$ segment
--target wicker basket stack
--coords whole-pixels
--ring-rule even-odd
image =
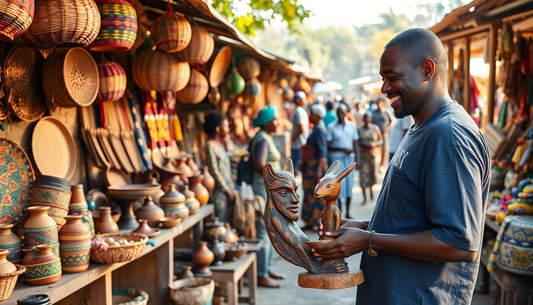
[[[13,41],[14,38],[19,36],[28,29],[32,22],[35,9],[35,4],[33,0],[0,0],[0,41]]]
[[[134,62],[132,72],[135,83],[141,88],[146,91],[154,90],[159,92],[174,91],[181,91],[187,84],[191,74],[189,64],[180,62],[170,54],[157,50],[145,50],[138,55]]]

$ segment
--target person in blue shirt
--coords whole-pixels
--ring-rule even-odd
[[[334,110],[334,106],[332,102],[330,101],[329,100],[326,104],[326,114],[324,118],[323,117],[323,121],[326,127],[332,122],[336,121],[338,118],[336,113]]]

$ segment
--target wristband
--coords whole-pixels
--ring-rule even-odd
[[[368,254],[369,252],[370,256],[375,257],[379,254],[378,253],[375,249],[374,251],[372,243],[373,241],[373,236],[375,232],[375,230],[373,230],[370,232],[369,239],[369,243]]]

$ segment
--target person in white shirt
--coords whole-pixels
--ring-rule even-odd
[[[414,120],[411,116],[407,116],[403,118],[397,118],[390,132],[389,139],[389,161],[393,159],[394,154],[399,146],[404,136],[412,125],[414,124]]]
[[[294,103],[297,104],[293,114],[292,121],[292,125],[293,127],[291,137],[291,158],[294,165],[295,163],[295,173],[298,173],[297,167],[300,162],[301,156],[301,148],[307,141],[309,134],[309,117],[305,109],[307,106],[307,98],[305,93],[301,91],[297,91],[294,96]]]

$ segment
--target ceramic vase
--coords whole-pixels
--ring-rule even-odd
[[[201,276],[208,276],[213,272],[209,269],[209,265],[213,262],[214,258],[213,252],[207,247],[207,242],[200,240],[198,248],[192,255],[192,261],[195,265],[195,273]]]
[[[209,171],[207,166],[205,166],[202,173],[203,175],[202,184],[208,191],[210,195],[215,186],[215,181],[214,179],[209,172]]]
[[[151,227],[148,225],[148,221],[145,219],[138,219],[139,225],[136,229],[132,231],[132,233],[136,233],[143,234],[150,238],[154,237],[160,233],[160,231],[159,229],[155,229]]]
[[[187,160],[187,158],[183,157],[181,158],[176,158],[175,161],[176,163],[174,164],[175,170],[175,172],[188,176],[193,174],[194,173],[189,166],[185,163]]]
[[[60,250],[60,258],[63,272],[68,273],[77,273],[85,271],[89,266],[91,242],[91,233],[85,223],[81,222],[83,216],[79,215],[74,216],[65,216],[66,223],[59,232]]]
[[[194,162],[192,155],[189,156],[191,157],[187,157],[186,161],[186,165],[191,169],[191,173],[192,175],[196,175],[198,173],[199,169],[198,165]]]
[[[162,189],[164,192],[168,192],[170,189],[170,185],[174,184],[175,185],[177,190],[182,189],[183,189],[184,183],[179,177],[179,175],[171,175],[164,179],[162,179],[161,183]]]
[[[189,177],[189,189],[195,194],[195,198],[199,201],[201,207],[208,203],[209,199],[209,193],[208,191],[202,184],[203,175],[197,175],[199,176],[195,176]]]
[[[59,243],[57,225],[55,221],[47,214],[49,207],[47,206],[36,206],[26,208],[30,214],[30,217],[24,225],[25,246],[36,246],[45,244],[52,245],[53,251],[57,254],[59,254]]]
[[[194,276],[194,275],[191,270],[193,268],[190,266],[182,266],[182,272],[178,275],[177,276],[178,280],[179,279],[193,278]]]
[[[183,194],[184,194],[186,198],[185,203],[187,207],[189,210],[189,215],[194,215],[199,208],[200,208],[200,204],[198,200],[195,197],[195,193],[190,190],[188,185],[185,185],[184,188]]]
[[[161,187],[156,194],[152,195],[152,199],[154,203],[158,204],[160,203],[160,199],[165,193]],[[147,184],[158,184],[157,179],[158,178],[153,177],[149,179],[148,178]]]
[[[20,264],[23,255],[22,250],[22,246],[21,239],[15,234],[12,231],[13,224],[0,224],[0,250],[8,250],[9,252],[7,256],[7,260],[15,264]]]
[[[183,194],[176,190],[176,186],[172,183],[169,190],[165,194],[165,195],[160,198],[160,205],[164,212],[166,217],[171,217],[182,218],[182,222],[189,214],[189,210],[185,203],[186,198]]]
[[[239,237],[234,228],[233,230],[228,222],[225,226],[226,230],[226,236],[224,241],[227,243],[234,243],[238,241],[239,241]]]
[[[118,233],[119,229],[118,225],[113,220],[111,216],[111,207],[103,206],[105,207],[99,207],[99,216],[98,221],[95,225],[95,231],[98,233]]]
[[[71,196],[70,182],[66,179],[57,177],[42,175],[38,175],[32,184],[30,192],[30,201],[29,206],[49,206],[48,215],[52,217],[60,227],[67,222],[62,218],[68,215]]]
[[[60,280],[62,272],[61,266],[60,257],[52,251],[52,246],[48,244],[46,245],[40,245],[36,247],[39,253],[33,260],[30,265],[24,266],[26,267],[25,280],[27,285],[48,285],[56,282]]]
[[[135,215],[137,219],[146,219],[149,226],[153,228],[158,228],[160,223],[161,218],[165,217],[165,213],[163,209],[154,203],[151,196],[148,196],[145,201],[143,205],[135,211]]]
[[[211,265],[216,266],[221,265],[225,257],[226,253],[225,249],[222,243],[220,243],[218,237],[213,237],[213,242],[208,244],[208,248],[213,252],[214,258],[213,263],[212,261]]]
[[[89,230],[91,239],[93,238],[95,233],[94,226],[94,220],[91,212],[88,207],[88,204],[85,197],[82,184],[77,185],[72,185],[71,188],[72,192],[72,196],[69,209],[69,215],[77,216],[78,215],[82,216],[81,222],[87,226]]]
[[[34,259],[35,259],[37,251],[37,249],[35,246],[31,246],[33,247],[27,248],[22,250],[23,254],[23,257],[21,262],[23,266],[28,266],[32,264]]]
[[[7,260],[7,257],[9,253],[9,250],[0,250],[0,276],[17,271],[17,267],[14,264]]]
[[[89,211],[93,212],[96,208],[96,205],[93,199],[93,196],[90,195],[86,195],[85,198]]]
[[[215,217],[213,222],[205,224],[204,235],[204,240],[205,240],[210,243],[213,243],[215,238],[217,238],[220,240],[225,241],[226,239],[227,230],[223,222],[220,222],[217,217]]]

